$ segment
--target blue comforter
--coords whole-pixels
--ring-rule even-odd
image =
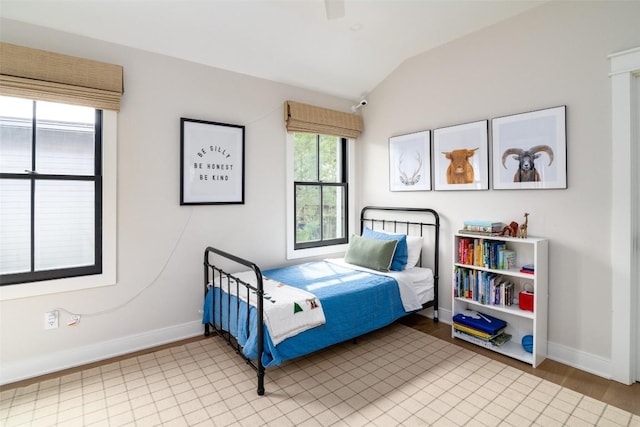
[[[318,261],[264,271],[263,275],[279,282],[306,290],[320,299],[326,318],[326,323],[287,339],[274,346],[265,325],[264,330],[264,350],[261,361],[265,367],[276,366],[283,362],[356,337],[385,326],[407,314],[403,307],[397,282],[393,278],[352,269],[326,261]],[[232,322],[230,326],[227,316],[226,304],[227,298],[223,298],[222,320],[219,313],[215,314],[215,324],[230,330],[243,348],[244,355],[253,360],[257,359],[257,329],[256,322],[257,310],[252,306],[249,311],[250,315],[249,331],[245,321],[235,325],[235,312],[231,315]],[[205,300],[203,322],[214,323],[214,315],[212,307],[217,307],[220,288],[211,288]],[[240,302],[240,319],[246,319],[247,304]],[[235,311],[236,303],[234,296],[231,307]]]

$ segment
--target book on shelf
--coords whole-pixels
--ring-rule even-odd
[[[500,269],[501,254],[506,248],[506,242],[499,240],[491,240],[473,237],[460,237],[458,240],[457,257],[459,263],[493,269]],[[515,252],[511,251],[514,258]]]
[[[452,321],[490,335],[494,335],[506,327],[507,323],[505,321],[486,314],[471,310],[463,310],[453,316]]]
[[[489,236],[493,237],[500,236],[502,235],[500,231],[490,232],[492,231],[476,231],[464,229],[460,229],[458,232],[462,234],[476,235],[481,236]]]
[[[511,339],[511,335],[504,332],[500,334],[492,340],[485,340],[458,330],[454,329],[453,335],[460,338],[478,345],[487,348],[492,349],[500,346]]]
[[[516,251],[510,250],[506,249],[501,250],[499,254],[498,267],[500,269],[508,270],[517,268],[516,264],[517,258]]]
[[[492,304],[498,306],[506,307],[514,305],[514,295],[515,295],[513,283],[505,279],[498,282],[492,290],[493,292],[493,299]]]
[[[505,328],[499,330],[492,334],[484,332],[468,326],[461,324],[457,322],[453,322],[454,329],[461,331],[479,338],[486,340],[490,340],[495,338],[503,332]]]
[[[499,232],[503,229],[504,225],[502,222],[475,220],[463,221],[463,230],[473,232],[484,232],[488,233]]]
[[[453,334],[454,336],[471,342],[477,345],[482,346],[486,348],[494,348],[495,346],[489,341],[481,339],[472,335],[467,334],[461,331],[454,328]]]
[[[468,268],[456,266],[454,270],[454,285],[453,290],[454,297],[465,298],[487,305],[504,306],[511,306],[514,302],[514,285],[506,278],[498,274],[491,272],[474,270]]]
[[[512,335],[505,332],[503,332],[494,338],[490,340],[492,344],[499,347],[500,346],[509,341],[512,337]]]
[[[520,272],[529,274],[533,274],[535,273],[535,269],[533,264],[526,264],[521,267]]]

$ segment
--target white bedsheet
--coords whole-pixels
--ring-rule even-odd
[[[370,269],[345,262],[343,258],[334,258],[330,259],[326,259],[326,261],[354,269],[387,276],[393,278],[398,282],[400,295],[405,311],[413,311],[421,309],[423,303],[433,300],[434,294],[434,283],[432,270],[428,268],[416,267],[401,271],[396,271],[382,272]]]

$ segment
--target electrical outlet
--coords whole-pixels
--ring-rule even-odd
[[[45,330],[50,329],[55,329],[59,327],[59,314],[57,310],[55,310],[50,312],[46,312],[44,315],[44,326]]]

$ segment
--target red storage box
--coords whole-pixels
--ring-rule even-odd
[[[519,307],[524,310],[533,311],[534,311],[534,293],[526,291],[524,291],[519,293]]]

